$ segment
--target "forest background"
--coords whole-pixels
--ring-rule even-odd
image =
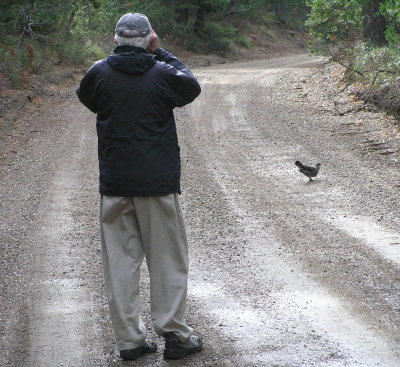
[[[164,44],[199,54],[233,55],[238,48],[248,50],[250,56],[255,46],[251,35],[254,31],[269,36],[277,26],[303,34],[309,34],[309,47],[311,51],[326,54],[346,68],[348,80],[361,81],[374,90],[399,83],[400,65],[400,1],[392,0],[149,0],[145,1],[131,0],[0,0],[1,5],[0,20],[0,75],[8,78],[13,86],[19,88],[27,87],[27,80],[33,74],[47,72],[54,64],[90,65],[93,61],[103,58],[113,49],[113,33],[115,25],[120,16],[128,12],[141,12],[149,17],[154,28],[162,37]],[[392,104],[392,110],[400,114],[400,108]]]

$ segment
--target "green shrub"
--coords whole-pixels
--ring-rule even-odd
[[[380,11],[385,17],[387,22],[387,29],[385,33],[386,38],[389,44],[395,46],[400,44],[400,2],[396,0],[387,0],[381,4]]]
[[[241,47],[243,47],[247,49],[250,49],[253,45],[251,41],[248,37],[239,34],[236,38],[236,44],[237,44]]]
[[[400,48],[398,47],[387,46],[383,47],[373,47],[366,43],[358,43],[354,50],[354,60],[353,64],[355,69],[360,71],[365,75],[374,86],[380,85],[384,82],[391,81],[398,78],[400,75]]]
[[[22,68],[21,53],[13,49],[8,50],[2,50],[2,59],[3,61],[1,65],[1,70],[4,74],[8,76],[13,86],[19,88],[23,88],[22,73]]]
[[[18,88],[28,87],[30,75],[48,69],[53,59],[53,54],[49,48],[39,44],[40,43],[32,41],[23,43],[22,47],[15,47],[9,46],[5,48],[2,48],[0,53],[2,61],[1,66],[1,71],[10,78],[13,85]]]
[[[362,70],[376,70],[381,68],[393,70],[400,70],[400,49],[392,47],[387,46],[383,47],[371,47],[363,43],[359,43],[355,49],[355,65],[359,66]]]
[[[306,20],[306,25],[310,33],[319,41],[328,44],[336,43],[338,41],[353,39],[355,34],[362,29],[362,7],[360,2],[356,0],[307,0],[306,3],[311,9]]]
[[[217,23],[206,23],[201,31],[198,35],[193,35],[190,42],[192,43],[188,44],[188,48],[193,51],[200,53],[214,53],[222,55],[228,52],[232,51],[233,47],[232,43],[234,38],[237,34],[236,28],[230,27],[225,27]]]
[[[99,46],[91,41],[90,38],[73,37],[66,42],[60,42],[55,45],[55,50],[58,57],[60,61],[74,64],[78,65],[83,64],[85,65],[104,58],[106,55],[103,49]]]

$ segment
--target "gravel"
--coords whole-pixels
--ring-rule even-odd
[[[364,107],[346,90],[332,81],[341,71],[335,67],[322,68],[321,60],[302,55],[247,63],[227,64],[195,69],[204,91],[197,101],[176,112],[181,147],[183,168],[181,201],[187,225],[191,257],[187,320],[205,339],[205,351],[180,362],[164,362],[161,353],[146,356],[136,363],[121,362],[113,338],[103,285],[98,225],[97,161],[94,116],[78,104],[72,84],[54,90],[54,95],[33,102],[27,114],[21,114],[10,129],[2,128],[0,155],[0,194],[2,262],[2,348],[0,364],[6,366],[248,366],[399,366],[400,314],[399,154],[400,140],[397,122],[393,118]],[[308,164],[322,163],[320,175],[312,184],[294,166],[296,159]],[[150,327],[147,271],[143,269],[143,311],[150,337],[163,344]]]

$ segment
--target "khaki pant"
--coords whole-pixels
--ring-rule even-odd
[[[143,345],[146,335],[146,329],[140,315],[139,283],[140,277],[140,268],[145,255],[150,277],[151,314],[155,331],[160,335],[173,331],[177,333],[182,341],[186,341],[194,331],[187,326],[184,317],[187,292],[188,258],[187,243],[183,219],[178,199],[178,193],[169,195],[150,197],[123,197],[103,196],[101,200],[101,223],[103,260],[106,288],[112,322],[118,346],[120,350],[136,348]]]

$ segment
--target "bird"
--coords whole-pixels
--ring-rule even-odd
[[[317,176],[321,165],[321,163],[317,163],[316,166],[316,167],[307,166],[296,160],[295,165],[299,167],[299,171],[305,175],[305,176],[309,177],[309,181],[313,181],[312,178]]]

